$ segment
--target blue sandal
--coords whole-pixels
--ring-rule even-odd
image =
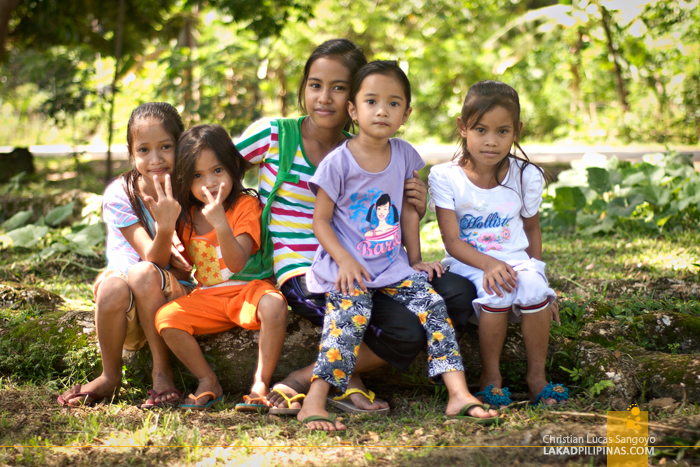
[[[552,406],[564,406],[569,399],[568,387],[567,389],[563,384],[554,384],[550,381],[535,398],[535,401],[528,405],[535,406],[543,405],[547,407]],[[544,401],[550,398],[557,400],[554,404],[545,404]]]
[[[503,408],[513,403],[513,402],[510,398],[510,393],[508,387],[500,388],[494,387],[494,385],[489,385],[482,391],[476,393],[475,396],[482,396],[485,403],[498,408]]]

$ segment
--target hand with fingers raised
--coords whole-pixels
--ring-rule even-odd
[[[201,210],[202,214],[209,223],[217,230],[224,228],[230,229],[223,204],[223,195],[225,183],[221,183],[215,200],[207,187],[202,187],[205,196],[208,202]]]
[[[173,197],[170,174],[166,174],[163,188],[158,181],[158,176],[154,175],[153,179],[157,198],[155,201],[151,196],[144,196],[144,200],[153,216],[156,223],[156,228],[170,230],[174,232],[177,220],[181,210],[181,206]]]

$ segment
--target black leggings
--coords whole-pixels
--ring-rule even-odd
[[[416,356],[427,344],[425,332],[418,318],[405,307],[383,293],[378,292],[373,295],[372,315],[363,340],[376,355],[402,372],[406,371]],[[440,278],[435,277],[431,283],[439,294],[443,296],[447,305],[448,313],[453,321],[464,324],[473,312],[471,301],[476,298],[476,291],[471,282],[460,276],[447,272]],[[322,327],[325,315],[326,303],[325,294],[313,294],[308,291],[304,275],[291,278],[282,285],[281,290],[293,312],[307,319],[317,326]]]

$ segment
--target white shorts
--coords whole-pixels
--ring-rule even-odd
[[[535,313],[548,307],[556,298],[555,292],[549,287],[545,274],[545,263],[534,258],[528,260],[506,261],[517,273],[517,286],[511,293],[503,291],[503,298],[495,294],[490,295],[483,289],[483,270],[460,263],[451,266],[450,271],[459,274],[468,279],[475,285],[477,292],[477,298],[472,302],[477,319],[481,312],[494,313],[509,313],[509,321],[518,322],[522,313]]]

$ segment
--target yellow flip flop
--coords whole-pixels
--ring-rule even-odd
[[[349,388],[342,395],[334,397],[328,395],[327,402],[328,404],[348,413],[363,414],[388,414],[391,408],[387,407],[382,409],[374,410],[361,409],[354,404],[350,399],[350,395],[355,394],[360,394],[367,398],[372,404],[376,396],[374,392],[370,390],[366,393],[358,388]]]
[[[303,400],[306,396],[306,394],[299,393],[294,396],[290,397],[285,394],[282,390],[274,388],[270,391],[278,394],[285,400],[287,404],[287,408],[269,407],[269,413],[275,415],[296,415],[300,412],[301,408],[291,408],[292,403],[294,402]]]

